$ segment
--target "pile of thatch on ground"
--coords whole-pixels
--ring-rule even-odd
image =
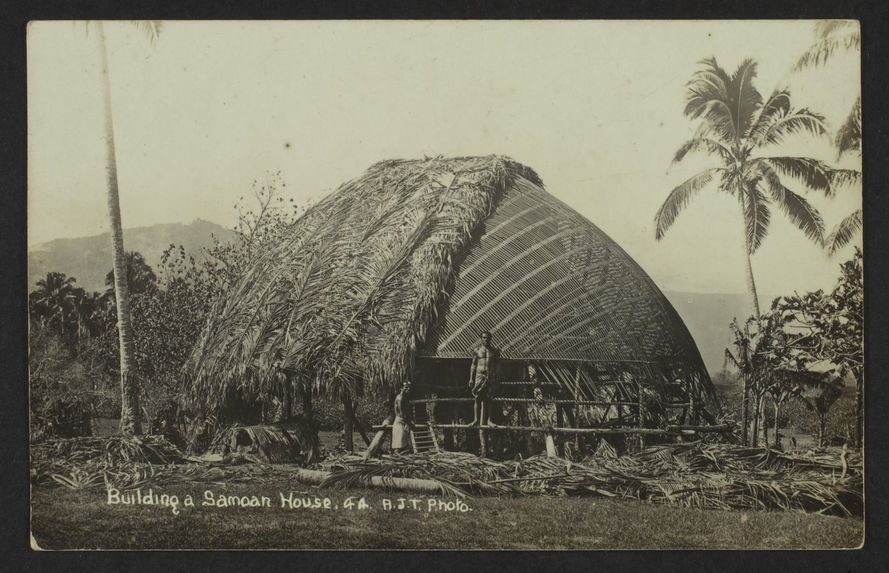
[[[155,473],[156,468],[186,462],[186,456],[174,445],[161,436],[127,437],[85,437],[66,439],[54,439],[31,444],[31,480],[35,483],[51,481],[76,489],[102,485],[109,479],[124,483],[136,483]]]
[[[650,447],[626,456],[592,456],[579,463],[542,456],[506,462],[495,462],[464,453],[441,453],[385,456],[369,460],[349,456],[326,462],[323,467],[333,473],[325,485],[353,486],[367,483],[371,475],[430,479],[441,483],[443,490],[463,495],[541,494],[556,495],[595,495],[711,509],[768,509],[797,510],[843,515],[860,515],[863,510],[862,464],[860,455],[824,452],[801,455],[715,444],[695,443]]]
[[[61,485],[73,489],[103,488],[109,485],[122,490],[153,485],[180,484],[185,482],[207,484],[258,483],[265,479],[276,478],[286,481],[293,481],[296,467],[243,462],[261,462],[257,459],[231,457],[226,461],[212,462],[205,459],[186,456],[160,435],[131,438],[118,437],[59,439],[32,444],[31,465],[31,481],[35,484]]]
[[[409,478],[435,481],[444,495],[577,495],[610,497],[710,509],[795,510],[847,516],[863,514],[863,460],[859,453],[835,449],[797,453],[698,442],[648,447],[635,453],[618,457],[607,447],[578,463],[544,456],[500,462],[461,452],[389,455],[369,460],[353,455],[330,459],[315,467],[323,471],[322,487],[364,487],[376,478]],[[297,483],[302,470],[293,465],[213,463],[186,457],[162,437],[152,436],[140,438],[83,438],[51,441],[32,445],[31,482],[57,484],[74,489],[103,487],[108,483],[120,489],[187,482],[207,484],[256,483],[271,479]]]
[[[307,440],[300,438],[299,432],[292,432],[281,425],[265,425],[243,426],[236,425],[217,433],[206,453],[212,455],[218,455],[224,462],[233,463],[253,462],[258,463],[300,463],[304,461],[307,453],[311,452],[311,443],[302,443]]]

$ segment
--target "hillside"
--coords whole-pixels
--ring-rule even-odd
[[[708,370],[713,374],[722,370],[724,351],[730,341],[728,325],[734,317],[744,318],[749,314],[747,294],[690,293],[665,291],[665,295],[683,319],[697,344]],[[107,234],[69,239],[59,239],[33,247],[28,253],[29,271],[29,290],[33,289],[36,282],[50,271],[62,272],[77,279],[77,285],[91,291],[105,290],[104,280],[106,273],[111,269],[110,238]],[[233,232],[217,224],[202,220],[196,220],[189,224],[161,224],[124,230],[125,248],[141,252],[150,266],[157,268],[163,251],[172,244],[183,245],[189,253],[198,253],[200,248],[212,245],[211,233],[224,240],[234,237]],[[763,297],[762,303],[770,299]]]
[[[101,291],[105,289],[104,279],[111,266],[111,246],[109,233],[94,236],[56,240],[30,247],[28,254],[28,289],[32,290],[37,282],[52,270],[77,278],[77,285],[89,291]],[[172,244],[183,245],[188,253],[197,253],[200,248],[212,246],[211,234],[223,240],[234,237],[233,231],[211,222],[198,219],[189,224],[160,224],[123,230],[125,250],[141,252],[149,265],[156,269],[160,262],[162,253]]]

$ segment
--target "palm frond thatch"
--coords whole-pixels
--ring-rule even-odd
[[[187,406],[213,410],[232,393],[268,398],[274,380],[281,375],[307,387],[334,392],[351,391],[359,378],[371,385],[397,385],[408,373],[413,353],[424,338],[446,285],[455,271],[455,262],[466,248],[480,222],[492,213],[500,196],[518,176],[542,186],[535,172],[506,158],[492,156],[483,158],[433,159],[422,161],[387,161],[376,164],[361,177],[346,184],[308,211],[293,227],[287,240],[262,255],[216,306],[185,370]]]

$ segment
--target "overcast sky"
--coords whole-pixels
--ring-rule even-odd
[[[505,154],[536,169],[550,191],[598,225],[630,253],[663,289],[705,292],[744,292],[743,233],[737,202],[711,189],[697,198],[661,242],[654,241],[653,215],[671,189],[710,161],[700,157],[671,168],[673,151],[692,134],[683,112],[684,86],[702,58],[712,56],[731,73],[746,56],[760,63],[755,84],[765,97],[778,85],[789,85],[796,105],[825,113],[832,128],[842,121],[860,90],[858,53],[836,57],[828,66],[803,73],[790,73],[793,62],[814,40],[814,22],[166,22],[154,46],[132,24],[106,23],[122,215],[125,228],[202,218],[231,227],[235,220],[234,202],[268,171],[281,171],[288,193],[300,201],[319,198],[381,159],[441,156]],[[28,30],[29,161],[29,244],[34,245],[57,238],[91,235],[107,231],[100,62],[97,34],[71,22],[33,23]],[[770,235],[752,262],[761,294],[831,287],[849,249],[830,259],[774,210]],[[846,191],[835,200],[809,195],[830,226],[862,204],[860,193]],[[792,141],[781,154],[807,154],[833,162],[835,154],[828,142]]]

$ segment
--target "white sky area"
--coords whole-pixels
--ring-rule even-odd
[[[154,46],[132,23],[106,23],[122,217],[125,228],[203,218],[230,227],[235,221],[234,202],[268,171],[280,171],[290,196],[301,202],[322,197],[378,161],[393,158],[503,154],[536,169],[550,191],[599,226],[636,259],[662,289],[704,292],[745,292],[743,228],[736,200],[711,188],[703,191],[679,218],[662,242],[654,240],[653,217],[671,188],[715,160],[697,156],[671,168],[672,154],[693,132],[683,113],[685,86],[702,58],[713,56],[731,74],[746,56],[759,62],[756,85],[765,97],[778,85],[789,85],[796,107],[808,107],[825,115],[832,130],[844,119],[860,89],[859,54],[838,55],[827,66],[792,74],[794,60],[815,40],[813,21],[712,22],[166,22]],[[29,244],[107,232],[99,35],[79,22],[38,22],[28,27],[29,193]],[[831,287],[851,246],[831,259],[773,208],[770,236],[752,261],[762,304],[769,302],[764,295]],[[822,212],[828,228],[861,205],[861,191],[845,190],[833,199],[806,195]],[[776,155],[811,155],[835,163],[831,142],[804,137],[787,143]],[[858,168],[857,157],[843,163]]]

